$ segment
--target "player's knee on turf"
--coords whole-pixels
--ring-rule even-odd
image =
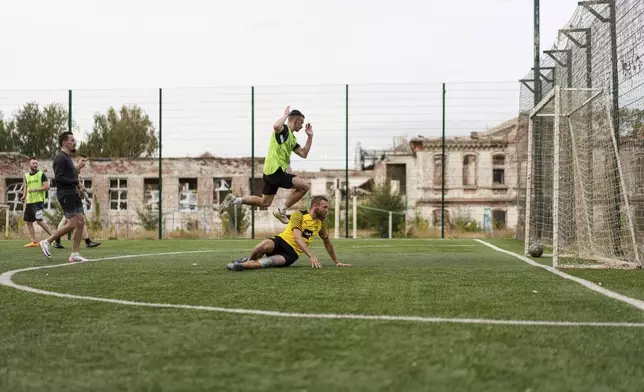
[[[259,264],[264,268],[278,267],[284,265],[285,261],[284,257],[276,255],[275,255],[267,257],[263,257],[258,260]]]

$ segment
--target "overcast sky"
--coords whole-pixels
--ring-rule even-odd
[[[294,169],[344,166],[345,83],[349,83],[350,131],[350,162],[352,166],[357,141],[369,148],[384,148],[393,144],[393,136],[440,135],[441,82],[448,82],[448,135],[479,131],[517,115],[519,80],[529,71],[532,63],[533,1],[524,0],[397,1],[393,2],[340,0],[314,1],[133,1],[30,1],[3,2],[1,30],[3,59],[0,65],[0,108],[7,117],[26,101],[67,103],[67,89],[74,89],[73,119],[82,135],[91,130],[93,113],[124,104],[140,104],[158,124],[158,87],[164,88],[164,155],[197,155],[205,150],[219,156],[250,156],[250,85],[256,86],[255,155],[265,155],[268,129],[287,103],[301,110],[314,125],[315,139],[309,162],[294,161]],[[542,50],[552,46],[558,30],[567,23],[578,4],[576,0],[541,0],[541,30]],[[303,143],[306,136],[302,133],[297,138]]]

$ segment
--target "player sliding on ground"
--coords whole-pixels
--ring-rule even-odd
[[[309,246],[316,234],[322,239],[327,252],[335,264],[340,267],[351,266],[338,261],[324,221],[328,212],[329,204],[327,199],[323,196],[316,196],[312,198],[310,211],[299,211],[292,214],[287,227],[283,232],[259,243],[252,251],[250,256],[229,263],[225,268],[235,271],[242,271],[246,269],[256,269],[274,267],[287,267],[293,264],[299,257],[303,253],[307,255],[313,268],[323,268],[317,257],[313,255]]]
[[[310,122],[306,124],[305,132],[308,136],[305,146],[301,147],[298,143],[294,133],[300,131],[304,123],[305,116],[298,110],[290,110],[290,106],[287,106],[282,116],[273,124],[273,131],[270,137],[269,147],[263,170],[264,185],[261,197],[252,195],[244,197],[237,197],[229,193],[220,204],[219,209],[220,214],[224,213],[230,206],[242,204],[261,207],[270,207],[279,188],[293,189],[287,200],[279,206],[273,215],[284,224],[288,224],[289,220],[285,211],[300,200],[309,190],[308,181],[287,172],[290,164],[291,152],[295,152],[299,156],[306,159],[311,148],[313,132]]]

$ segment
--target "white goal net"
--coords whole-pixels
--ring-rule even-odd
[[[538,243],[544,246],[546,256],[552,255],[553,267],[600,268],[641,268],[642,262],[635,233],[632,210],[619,156],[619,137],[615,134],[613,121],[606,98],[600,89],[570,89],[555,87],[534,109],[530,115],[528,142],[528,169],[526,203],[525,252],[528,256],[530,245]]]

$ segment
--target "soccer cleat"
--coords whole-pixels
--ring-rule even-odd
[[[47,240],[43,240],[39,242],[39,245],[45,257],[51,259],[51,255],[49,247],[49,242],[48,244]]]
[[[55,248],[60,249],[65,249],[65,247],[59,242],[55,242],[51,245]]]
[[[73,262],[85,262],[89,261],[89,260],[79,255],[81,254],[78,253],[72,253],[69,258],[68,260],[70,263]]]
[[[243,267],[240,263],[234,262],[227,264],[226,267],[228,270],[235,271],[243,271]]]
[[[286,214],[278,209],[279,210],[277,210],[273,212],[273,216],[278,219],[281,223],[286,224],[290,223],[289,222],[289,219],[288,219]]]
[[[101,245],[101,242],[97,242],[91,241],[88,243],[86,243],[86,247],[89,248],[97,247]]]
[[[248,256],[246,256],[239,259],[235,260],[233,260],[233,263],[242,263],[246,262],[251,258]]]
[[[235,196],[231,193],[229,193],[220,204],[219,207],[219,213],[222,214],[231,206],[233,201],[235,200]]]
[[[38,247],[39,246],[38,242],[33,241],[29,243],[23,246],[26,248]]]

